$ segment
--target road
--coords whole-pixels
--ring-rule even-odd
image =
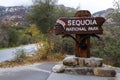
[[[58,64],[54,62],[43,62],[45,63],[40,63],[32,65],[26,66],[22,66],[11,68],[0,69],[0,80],[120,80],[120,73],[117,73],[117,76],[115,77],[102,77],[83,75],[74,75],[62,73],[55,73],[51,72],[52,68],[55,64]],[[118,68],[117,71],[120,72],[120,68],[119,70]]]
[[[0,80],[47,80],[47,79],[51,73],[52,68],[56,63],[49,62],[47,63],[41,63],[28,66],[24,66],[16,67],[12,68],[0,69]]]
[[[4,61],[13,59],[15,56],[15,52],[18,50],[23,49],[26,53],[27,54],[34,53],[37,49],[35,44],[28,44],[30,45],[26,45],[18,47],[12,48],[1,50],[0,51],[0,62],[3,62]]]

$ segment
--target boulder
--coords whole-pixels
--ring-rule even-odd
[[[69,56],[70,57],[66,57],[63,61],[63,64],[66,66],[77,66],[78,62],[78,58],[77,57]]]
[[[103,61],[103,59],[101,58],[85,58],[85,66],[88,67],[102,67]]]
[[[85,67],[85,58],[79,58],[78,61],[79,66],[81,67]]]
[[[71,68],[73,67],[68,67],[66,68],[65,69],[65,73],[75,74],[86,75],[93,75],[93,68],[85,67],[77,67]]]
[[[52,71],[56,73],[60,73],[64,72],[65,68],[64,65],[60,64],[56,65],[52,68]]]
[[[94,68],[94,70],[93,71],[95,76],[110,77],[115,77],[116,73],[116,71],[110,68],[105,68],[101,67],[103,68]]]

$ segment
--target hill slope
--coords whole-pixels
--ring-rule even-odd
[[[25,19],[26,14],[29,12],[30,8],[31,7],[18,6],[6,7],[0,6],[0,23],[9,23],[14,24],[23,25],[27,24],[27,21]],[[105,18],[107,23],[114,23],[112,18],[110,16],[114,11],[114,9],[113,8],[109,8],[109,9],[96,12],[97,13],[92,14],[92,16],[96,17],[100,16]],[[61,6],[66,8],[70,10],[70,9],[74,9],[72,8],[66,7],[62,5],[59,5],[60,8]]]

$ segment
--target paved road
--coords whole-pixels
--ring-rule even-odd
[[[51,73],[52,67],[57,63],[48,62],[50,63],[45,63],[35,64],[30,66],[16,67],[12,68],[0,69],[0,80],[47,80],[47,79]]]
[[[12,68],[0,69],[0,80],[120,80],[120,74],[119,72],[116,77],[102,77],[92,76],[78,75],[74,75],[62,73],[55,73],[51,72],[52,68],[55,64],[58,64],[54,62],[47,62],[45,63],[41,63],[28,66],[24,66],[16,67]],[[117,69],[118,73],[120,70],[120,69]]]
[[[36,45],[34,44],[28,44],[30,45],[26,45],[18,47],[12,48],[1,50],[0,51],[0,62],[13,59],[15,56],[16,55],[14,55],[17,50],[23,49],[26,53],[27,54],[34,53],[37,49],[36,50]]]
[[[120,80],[120,78],[116,78],[108,77],[102,77],[92,76],[78,75],[72,75],[61,73],[63,74],[52,73],[48,79],[46,80]]]

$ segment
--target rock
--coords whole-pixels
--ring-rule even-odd
[[[115,70],[114,70],[110,68],[94,68],[94,70],[93,71],[95,76],[110,77],[115,77],[116,73]]]
[[[52,68],[52,71],[56,73],[60,73],[64,72],[65,68],[64,65],[60,64],[56,65]]]
[[[85,66],[88,67],[102,67],[103,61],[103,59],[101,58],[85,58]]]
[[[69,56],[71,57],[67,57],[63,60],[63,64],[66,66],[77,66],[78,62],[78,61],[77,57]]]
[[[71,68],[73,67],[68,67],[66,68],[65,69],[65,73],[75,74],[86,75],[93,75],[93,68],[83,67],[77,67]]]
[[[80,67],[84,67],[85,65],[85,58],[79,58],[78,63]]]

